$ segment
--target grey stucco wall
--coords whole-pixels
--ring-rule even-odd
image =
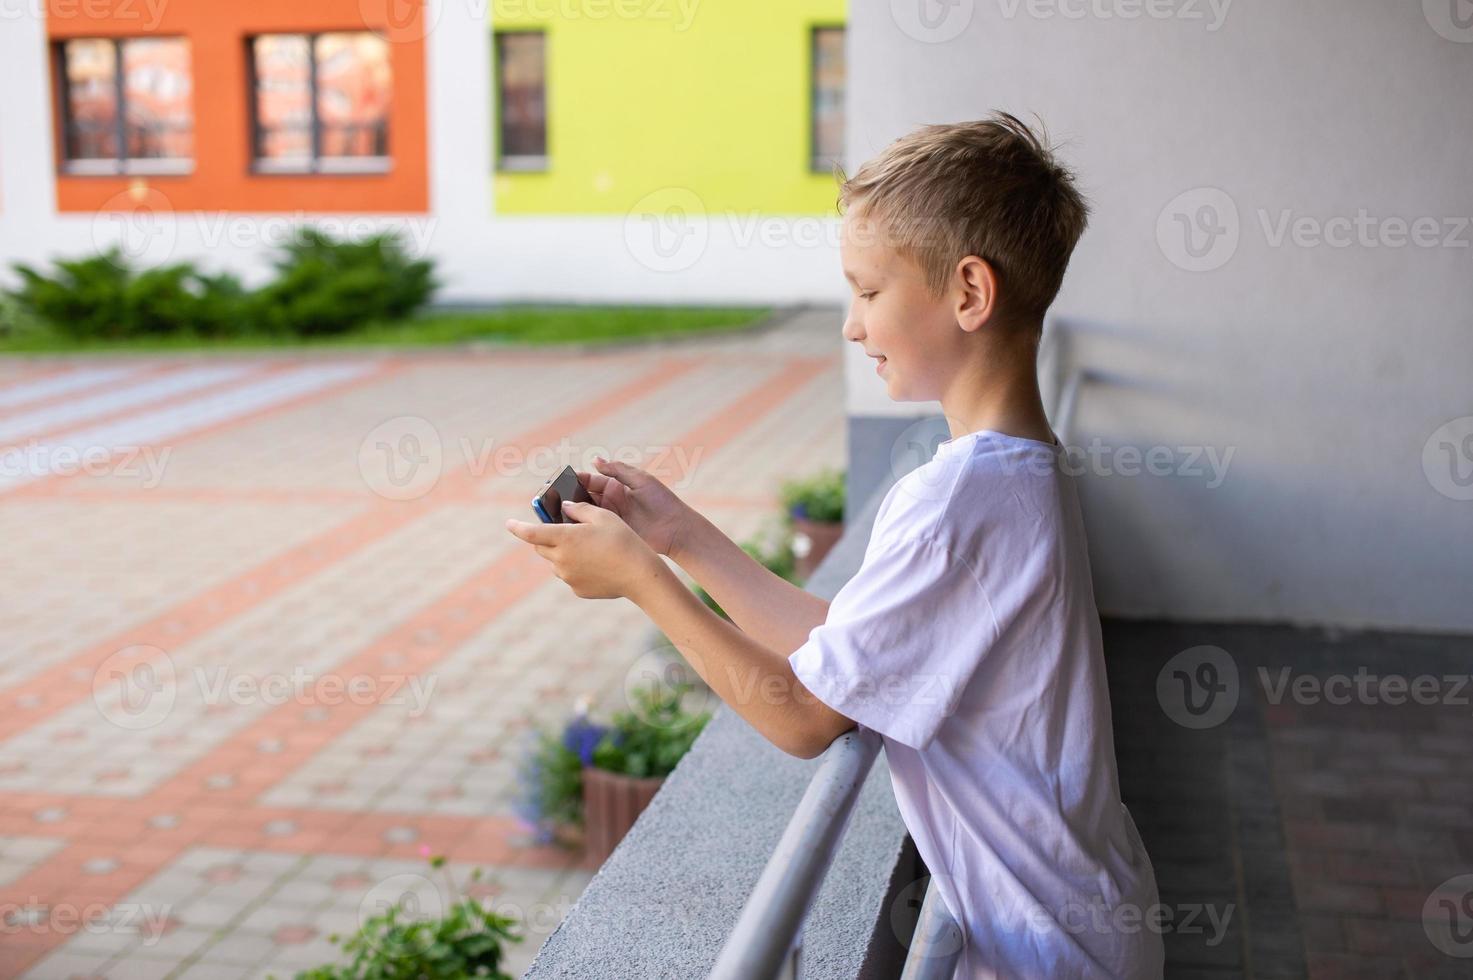
[[[1473,629],[1473,489],[1449,481],[1451,462],[1473,476],[1473,390],[1468,381],[1473,362],[1473,194],[1473,34],[1446,19],[1452,0],[1183,1],[966,1],[952,4],[868,3],[851,6],[847,157],[851,169],[918,124],[977,118],[996,107],[1043,117],[1096,208],[1054,311],[1072,335],[1071,361],[1100,369],[1108,379],[1084,391],[1074,437],[1082,447],[1167,449],[1173,461],[1169,475],[1130,474],[1124,461],[1089,475],[1081,487],[1101,608],[1108,613],[1185,619],[1274,620],[1446,630]],[[862,355],[848,372],[850,414],[878,417],[892,408]],[[1403,223],[1435,221],[1437,244],[1411,245]],[[1217,486],[1201,452],[1233,456]],[[1353,224],[1363,212],[1374,225],[1364,247]],[[1185,252],[1187,229],[1202,261]]]

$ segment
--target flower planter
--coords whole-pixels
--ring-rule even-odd
[[[793,550],[795,558],[795,570],[800,579],[806,581],[843,534],[844,522],[820,522],[794,516],[792,520],[794,532],[793,539]]]
[[[588,867],[598,867],[606,860],[656,794],[664,781],[663,777],[637,778],[586,766],[581,774],[584,806],[584,859]]]

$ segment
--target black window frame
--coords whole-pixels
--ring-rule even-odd
[[[842,163],[843,147],[839,147],[838,158],[825,162],[820,160],[818,138],[819,115],[818,110],[818,55],[820,34],[827,32],[837,32],[843,37],[846,56],[845,60],[844,85],[846,95],[848,84],[847,59],[847,23],[819,23],[810,25],[809,31],[808,58],[806,77],[808,87],[807,98],[809,119],[808,132],[808,172],[815,174],[831,174],[835,164]]]
[[[181,34],[156,35],[89,35],[56,39],[52,43],[52,65],[59,131],[57,144],[59,172],[67,176],[169,175],[187,175],[194,171],[196,157],[127,157],[127,110],[123,47],[129,41],[175,39],[189,42],[188,36]],[[115,133],[118,155],[106,158],[74,158],[70,157],[73,122],[66,45],[75,41],[99,41],[112,43],[114,55],[114,95],[116,111]],[[193,72],[193,45],[190,43],[191,129],[195,127]]]
[[[375,34],[361,29],[307,31],[268,31],[247,35],[245,39],[246,58],[250,168],[253,174],[266,176],[384,174],[393,171],[393,147],[389,117],[384,122],[384,154],[370,157],[323,157],[322,152],[322,129],[318,100],[320,89],[317,40],[324,35],[347,34]],[[307,161],[271,159],[260,156],[262,128],[260,122],[258,95],[259,79],[256,64],[256,43],[260,38],[299,37],[306,39],[308,51],[308,95],[311,119],[310,129],[311,155]],[[391,74],[391,100],[397,93],[396,81]]]
[[[493,134],[495,142],[493,150],[493,166],[496,173],[547,173],[550,169],[550,109],[548,74],[549,54],[549,32],[544,28],[515,28],[493,31],[492,40],[493,58],[492,62],[495,123]],[[543,65],[543,154],[508,154],[504,153],[505,139],[505,98],[502,70],[503,61],[502,40],[510,35],[535,35],[541,38]]]

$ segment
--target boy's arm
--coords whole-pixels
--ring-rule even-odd
[[[769,741],[788,754],[810,759],[822,753],[837,736],[854,727],[854,722],[817,699],[796,677],[786,657],[712,612],[664,562],[657,562],[659,568],[629,596],[672,642],[712,690]],[[710,590],[720,603],[716,590]]]
[[[804,644],[812,630],[826,621],[830,603],[768,570],[703,516],[692,510],[689,520],[671,546],[670,557],[697,581],[741,630],[768,649],[789,654]]]

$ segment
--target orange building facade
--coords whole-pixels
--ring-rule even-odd
[[[138,193],[140,182],[164,195],[175,211],[425,213],[429,207],[424,30],[421,5],[394,0],[252,0],[245,2],[80,5],[74,0],[48,0],[47,30],[53,80],[58,212],[96,212],[125,191]]]

